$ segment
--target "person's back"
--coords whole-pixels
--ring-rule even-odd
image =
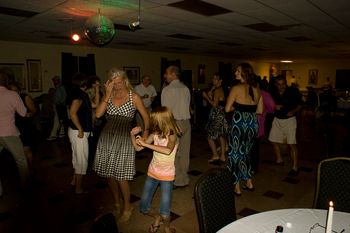
[[[15,115],[16,111],[20,116],[25,116],[26,114],[26,109],[20,97],[16,92],[8,90],[4,85],[3,87],[0,83],[0,136],[18,136],[19,132],[15,125]]]
[[[0,147],[3,147],[11,153],[15,160],[18,170],[21,183],[23,189],[27,189],[29,174],[28,164],[24,152],[23,145],[19,137],[19,132],[15,124],[15,115],[16,111],[20,116],[25,116],[27,111],[25,107],[23,102],[20,97],[16,92],[8,90],[7,87],[9,79],[6,74],[0,73]]]

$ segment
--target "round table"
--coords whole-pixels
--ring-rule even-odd
[[[325,228],[327,216],[327,210],[313,209],[280,209],[276,210],[263,212],[245,217],[235,221],[222,228],[218,233],[275,233],[276,226],[280,225],[284,227],[283,233],[325,233]],[[346,232],[350,232],[350,213],[339,212],[335,211],[333,218],[333,225],[332,229],[334,233]]]

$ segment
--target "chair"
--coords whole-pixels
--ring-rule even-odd
[[[336,211],[349,212],[350,214],[350,158],[342,157],[335,157],[337,158],[326,159],[320,162],[318,166],[317,179],[316,189],[313,207],[319,209],[328,209],[329,205],[329,201],[333,201]]]
[[[196,183],[194,191],[194,196],[196,209],[200,231],[202,233],[209,233],[216,232],[228,224],[236,220],[236,215],[234,193],[234,181],[232,175],[227,168],[213,168],[205,173]]]
[[[118,227],[116,222],[115,217],[112,213],[108,213],[98,218],[95,221],[92,225],[91,230],[90,228],[90,233],[119,233]]]

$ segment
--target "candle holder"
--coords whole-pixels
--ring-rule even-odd
[[[309,233],[313,233],[312,232],[315,228],[320,227],[324,229],[326,229],[326,227],[321,225],[320,223],[315,223],[314,225],[310,227],[309,232]],[[332,230],[332,233],[344,233],[345,231],[345,229],[342,229],[342,230],[338,232],[339,231]]]

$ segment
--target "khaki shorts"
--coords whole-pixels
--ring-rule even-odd
[[[296,134],[297,124],[296,117],[292,117],[287,119],[279,119],[275,117],[272,123],[272,125],[269,136],[269,141],[276,143],[278,143],[297,144],[296,141]]]

